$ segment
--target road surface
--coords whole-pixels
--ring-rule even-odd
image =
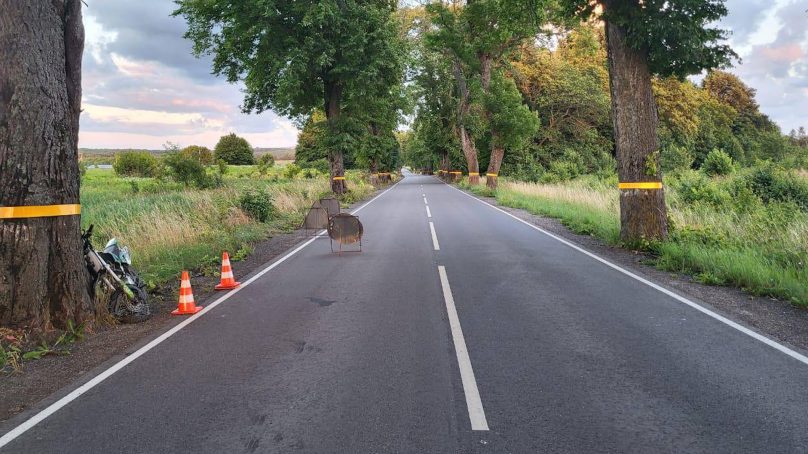
[[[242,452],[367,453],[708,452],[808,452],[808,363],[804,356],[731,324],[562,242],[429,176],[409,176],[357,213],[366,228],[362,254],[331,254],[327,237],[311,240],[189,323],[181,325],[82,388],[64,390],[63,399],[36,416],[32,412],[3,426],[0,453],[158,452],[231,453]]]

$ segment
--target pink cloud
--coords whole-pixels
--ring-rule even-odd
[[[212,100],[198,99],[189,99],[173,98],[169,101],[171,105],[181,107],[205,108],[225,114],[233,112],[235,109],[232,105]]]
[[[806,54],[798,43],[793,43],[778,47],[763,47],[759,49],[762,57],[767,60],[774,62],[790,63],[800,59]]]

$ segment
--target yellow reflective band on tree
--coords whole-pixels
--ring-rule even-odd
[[[462,172],[460,171],[453,171],[449,173],[453,174],[462,174]]]
[[[487,173],[486,176],[489,177],[496,177],[499,175],[495,173]]]
[[[9,207],[0,207],[0,219],[13,219],[26,218],[49,217],[63,216],[80,215],[80,204],[65,204],[63,205],[29,206]]]
[[[335,180],[345,180],[345,177],[343,176],[336,176],[331,179]]]
[[[632,182],[630,183],[619,183],[618,187],[623,190],[638,189],[662,189],[662,182]]]
[[[477,172],[469,172],[469,176],[479,176],[479,173]]]

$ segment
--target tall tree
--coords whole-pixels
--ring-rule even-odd
[[[314,108],[321,107],[326,115],[329,133],[328,147],[333,191],[338,194],[345,192],[344,155],[352,143],[343,118],[343,109],[351,98],[358,99],[380,84],[388,85],[391,78],[397,77],[397,49],[390,44],[397,31],[392,15],[397,3],[391,0],[308,0],[302,1],[232,0],[175,0],[179,7],[174,14],[184,16],[189,27],[185,36],[193,41],[195,55],[213,54],[213,73],[225,76],[229,82],[243,81],[245,88],[244,111],[260,112],[271,109],[280,114],[293,118],[309,115]]]
[[[433,46],[443,49],[453,63],[453,72],[458,88],[459,103],[458,110],[459,124],[458,131],[468,167],[470,184],[479,183],[479,159],[474,137],[469,133],[473,108],[472,103],[479,103],[486,125],[488,140],[491,150],[488,169],[488,186],[495,187],[505,150],[505,144],[511,139],[501,137],[504,133],[496,127],[501,123],[494,121],[488,101],[492,78],[505,61],[505,57],[527,39],[536,36],[547,18],[550,2],[546,0],[466,0],[465,5],[459,5],[457,1],[445,6],[443,1],[428,5],[437,28],[431,39]],[[496,108],[518,113],[518,105],[505,106],[499,103]],[[474,90],[478,86],[481,93],[475,97]]]
[[[78,133],[81,97],[81,66],[84,38],[80,0],[28,1],[0,0],[0,133],[0,207],[74,205],[79,203]],[[6,213],[0,216],[0,325],[38,329],[64,326],[68,320],[80,322],[91,319],[93,312],[86,286],[87,280],[80,238],[80,216],[74,215],[22,218],[10,218]]]
[[[407,20],[403,28],[407,31],[411,85],[413,88],[410,93],[414,102],[415,118],[412,125],[412,134],[407,136],[406,144],[402,144],[402,153],[407,164],[431,171],[437,168],[441,176],[448,176],[450,171],[461,168],[463,159],[459,151],[458,99],[452,73],[453,63],[447,59],[445,51],[428,44],[425,38],[433,28],[432,17],[423,7],[412,7],[399,11]]]
[[[619,179],[621,183],[620,207],[621,211],[621,238],[626,241],[666,238],[668,232],[665,199],[659,162],[658,118],[651,82],[651,75],[683,77],[707,69],[728,65],[734,54],[729,47],[719,42],[726,37],[726,32],[711,25],[727,13],[723,0],[603,0],[599,3],[582,0],[565,0],[563,4],[569,13],[587,19],[597,14],[602,6],[602,18],[606,24],[606,30],[613,124]]]

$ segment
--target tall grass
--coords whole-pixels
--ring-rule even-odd
[[[691,274],[703,283],[734,285],[754,294],[781,298],[802,306],[808,306],[808,214],[793,205],[776,203],[766,204],[751,202],[740,209],[733,205],[719,206],[703,203],[685,203],[677,193],[674,185],[666,184],[672,232],[668,240],[648,245],[648,251],[654,254],[656,266],[661,269]],[[620,245],[619,232],[619,193],[612,181],[603,181],[593,177],[585,177],[572,181],[555,184],[542,184],[502,181],[495,195],[500,204],[555,218],[578,233],[592,235],[612,245]],[[483,188],[473,187],[474,192],[484,192]]]
[[[146,280],[156,285],[174,277],[183,269],[195,269],[216,263],[222,250],[228,250],[234,253],[242,249],[249,250],[249,245],[276,233],[294,229],[300,222],[305,212],[315,200],[329,192],[327,176],[288,179],[280,178],[280,169],[273,169],[268,175],[260,176],[248,166],[232,167],[226,174],[223,187],[203,190],[188,189],[176,184],[148,178],[119,178],[112,171],[90,169],[82,180],[81,194],[83,227],[95,224],[95,247],[100,249],[109,238],[116,238],[131,249],[134,263]],[[252,189],[264,189],[271,195],[275,214],[267,223],[257,222],[245,214],[239,206],[240,194]],[[375,188],[357,181],[352,187],[352,198],[366,197]],[[349,179],[358,180],[361,176],[353,175]]]

